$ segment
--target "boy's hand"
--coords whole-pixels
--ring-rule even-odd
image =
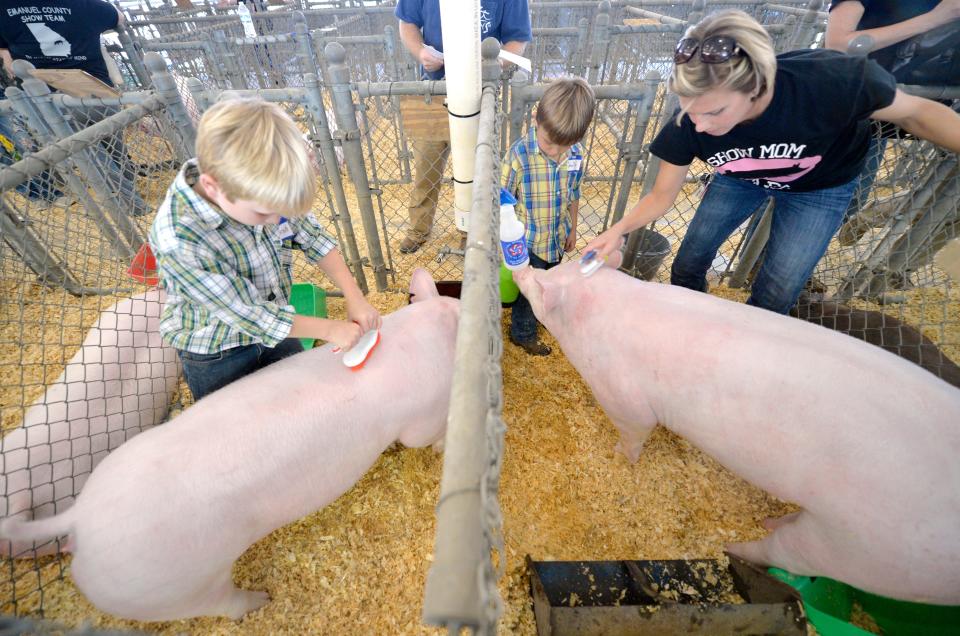
[[[359,325],[353,322],[335,320],[330,321],[327,340],[338,346],[345,351],[351,349],[359,340],[364,333]]]
[[[363,333],[373,329],[379,329],[382,323],[382,319],[377,310],[361,295],[346,297],[347,312],[348,318],[358,324]]]
[[[573,227],[568,234],[564,243],[564,252],[569,253],[575,249],[577,240],[576,227]]]

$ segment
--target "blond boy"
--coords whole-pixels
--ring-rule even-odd
[[[254,98],[220,102],[206,111],[199,124],[196,143],[197,157],[186,162],[167,192],[148,237],[156,258],[162,287],[168,293],[159,328],[164,340],[178,350],[188,384],[196,399],[269,364],[302,350],[299,337],[323,339],[349,349],[366,330],[380,326],[380,316],[361,294],[332,237],[325,233],[310,210],[317,189],[311,153],[296,125],[280,107]],[[343,321],[296,315],[290,304],[292,249],[299,249],[343,291],[349,320]]]
[[[583,150],[579,142],[585,134],[592,120],[595,101],[593,91],[582,78],[562,78],[551,83],[538,104],[535,117],[536,125],[530,127],[526,135],[514,143],[503,163],[503,184],[517,199],[517,216],[526,224],[526,238],[531,264],[534,268],[548,269],[560,263],[563,254],[575,249],[580,187],[583,176]],[[531,355],[549,355],[551,349],[537,339],[537,322],[527,299],[521,295],[513,306],[510,340]]]

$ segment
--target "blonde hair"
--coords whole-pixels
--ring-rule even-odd
[[[728,61],[716,64],[701,63],[699,49],[688,62],[674,65],[668,85],[669,90],[681,97],[692,98],[698,97],[715,88],[722,88],[759,97],[773,88],[777,65],[776,56],[771,38],[761,25],[742,10],[725,10],[708,16],[686,31],[684,38],[695,38],[701,41],[712,36],[722,35],[734,38],[741,53]],[[677,125],[685,112],[683,108],[677,119]]]
[[[594,94],[588,83],[580,77],[559,78],[549,84],[539,102],[536,111],[536,124],[545,132],[553,143],[563,146],[570,146],[580,141],[585,135],[593,117],[595,102]]]
[[[197,157],[200,171],[214,178],[230,201],[249,200],[287,216],[300,216],[309,212],[316,193],[316,176],[309,149],[295,123],[278,105],[255,99],[232,99],[217,103],[205,112],[199,123],[196,141]]]

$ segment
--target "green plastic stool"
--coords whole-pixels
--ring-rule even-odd
[[[853,602],[858,601],[865,612],[871,616],[886,636],[947,636],[960,634],[960,606],[945,606],[914,603],[887,598],[869,593],[828,578],[798,576],[777,568],[770,568],[769,573],[776,578],[794,587],[801,595],[807,617],[822,636],[870,636],[871,633],[849,623]]]
[[[519,288],[513,279],[512,271],[505,266],[501,261],[499,275],[501,300],[503,306],[508,306],[516,301],[520,293]]]
[[[290,303],[294,308],[296,314],[314,317],[327,318],[327,312],[325,291],[321,288],[309,283],[296,283],[291,286]],[[311,349],[315,343],[315,338],[300,338],[300,342],[305,350]]]

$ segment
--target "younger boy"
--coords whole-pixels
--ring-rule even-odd
[[[311,153],[294,122],[279,106],[252,98],[223,101],[208,109],[199,123],[196,141],[197,157],[186,162],[167,192],[148,237],[156,258],[162,287],[168,293],[159,326],[163,340],[178,350],[187,382],[196,400],[258,369],[302,350],[298,337],[328,340],[346,349],[354,345],[365,331],[380,326],[380,316],[362,295],[334,242],[309,211],[317,189]],[[344,292],[349,322],[296,315],[288,300],[291,289],[293,248],[301,249]]]
[[[525,137],[514,143],[504,161],[502,170],[504,185],[517,199],[516,213],[526,226],[526,240],[532,267],[548,270],[560,263],[564,253],[575,249],[580,187],[583,176],[583,151],[580,142],[592,121],[595,100],[591,87],[582,78],[562,78],[551,83],[538,104],[535,117],[536,125],[530,127]],[[537,334],[537,322],[528,300],[521,294],[513,306],[510,340],[531,355],[543,356],[551,354],[551,347],[539,342]]]

